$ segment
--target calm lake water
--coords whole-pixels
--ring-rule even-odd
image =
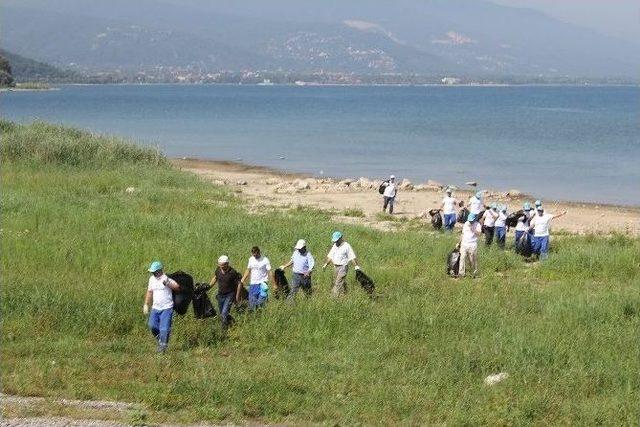
[[[60,90],[39,92],[5,92],[0,94],[1,116],[24,123],[39,119],[132,138],[139,143],[158,146],[170,156],[234,160],[286,170],[341,177],[383,177],[391,173],[417,181],[429,179],[463,187],[465,181],[477,181],[482,188],[507,189],[516,188],[540,198],[547,198],[640,205],[640,87],[334,87],[131,85],[62,86]]]

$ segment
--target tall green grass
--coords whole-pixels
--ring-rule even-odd
[[[44,124],[19,126],[4,122],[2,126],[2,351],[3,392],[27,395],[123,400],[143,403],[152,413],[152,421],[249,421],[372,425],[445,423],[454,425],[593,424],[635,424],[639,418],[640,241],[625,237],[568,237],[555,241],[549,262],[527,266],[514,252],[480,248],[480,278],[456,281],[446,278],[444,261],[456,237],[418,229],[393,233],[332,223],[328,213],[306,209],[248,215],[242,202],[230,192],[165,166],[163,158],[117,140],[118,148],[107,149],[115,140]],[[209,280],[217,256],[228,253],[234,266],[243,271],[252,245],[260,245],[275,266],[288,259],[296,239],[305,238],[320,263],[328,250],[330,233],[339,227],[356,250],[364,269],[376,280],[380,297],[373,301],[357,288],[351,275],[349,296],[337,301],[329,296],[331,273],[319,271],[314,275],[315,295],[291,305],[272,300],[262,313],[240,317],[225,341],[216,320],[196,321],[191,314],[176,318],[168,355],[157,357],[140,309],[147,282],[146,266],[153,259],[161,259],[169,270],[184,269],[201,281]],[[510,378],[495,387],[486,387],[482,379],[496,372],[509,372]]]

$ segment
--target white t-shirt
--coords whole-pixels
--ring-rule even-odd
[[[549,232],[551,220],[553,219],[553,215],[549,214],[543,214],[542,216],[536,215],[532,218],[530,224],[534,229],[534,236],[539,237],[549,236]]]
[[[166,274],[164,274],[158,278],[153,275],[149,276],[148,291],[152,291],[153,297],[152,309],[159,310],[165,310],[173,307],[173,296],[172,291],[167,285],[170,280]]]
[[[269,276],[268,272],[272,269],[268,257],[262,256],[258,259],[252,256],[249,259],[247,268],[250,270],[250,284],[259,284],[263,283],[268,282]]]
[[[462,226],[462,245],[469,247],[477,246],[478,239],[478,235],[475,233],[481,233],[481,225],[477,222],[472,223],[468,221]]]
[[[515,230],[518,231],[528,231],[529,228],[528,223],[530,216],[531,216],[529,212],[525,211],[518,219],[517,224]]]
[[[475,196],[472,196],[469,200],[469,209],[470,213],[479,214],[482,210],[483,206],[482,205],[482,201]]]
[[[494,212],[494,211],[490,209],[486,211],[485,212],[483,216],[484,221],[484,225],[487,227],[494,227],[497,219],[498,213]]]
[[[443,200],[442,202],[443,206],[443,212],[445,215],[454,214],[456,213],[455,206],[456,208],[456,202],[457,202],[455,198],[448,196],[446,196]]]
[[[505,212],[501,211],[498,213],[498,217],[495,222],[495,227],[506,227],[507,214]]]
[[[385,187],[385,189],[383,195],[385,197],[395,197],[397,193],[396,184],[394,183],[389,182]]]
[[[353,250],[349,243],[343,242],[339,247],[334,244],[331,249],[327,256],[331,261],[335,265],[343,266],[348,264],[348,263],[356,258],[356,255]]]

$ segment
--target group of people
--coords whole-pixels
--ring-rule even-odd
[[[252,312],[265,304],[272,290],[277,292],[277,285],[269,258],[263,255],[259,247],[253,246],[244,274],[240,275],[230,264],[228,255],[222,255],[218,258],[216,267],[210,282],[211,287],[217,287],[217,296],[218,310],[223,330],[228,328],[232,319],[230,312],[233,305],[241,303],[243,290],[247,293],[248,307]],[[150,274],[142,312],[148,316],[148,326],[158,344],[157,352],[165,352],[168,345],[173,315],[173,293],[180,290],[179,284],[165,274],[162,263],[154,260],[148,270]],[[356,254],[341,232],[335,231],[332,235],[332,246],[326,257],[326,261],[322,268],[332,265],[334,270],[332,293],[336,297],[344,295],[347,290],[346,278],[351,263],[356,270],[360,270]],[[315,266],[315,260],[308,248],[305,240],[301,239],[296,243],[291,257],[287,262],[279,266],[280,270],[292,269],[291,289],[287,297],[292,302],[301,288],[307,297],[312,295],[312,276]]]

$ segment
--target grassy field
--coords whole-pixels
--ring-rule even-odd
[[[419,229],[390,234],[361,227],[334,224],[326,213],[301,208],[250,215],[237,195],[172,168],[158,152],[131,146],[119,140],[39,123],[23,127],[2,121],[2,342],[3,393],[79,399],[105,399],[140,403],[149,421],[193,422],[208,421],[387,425],[444,423],[453,425],[596,424],[614,425],[637,424],[640,416],[640,241],[617,235],[610,238],[564,236],[554,242],[550,260],[543,264],[526,265],[512,252],[480,248],[481,277],[456,281],[446,278],[444,261],[456,237]],[[141,310],[147,279],[146,267],[152,259],[161,259],[169,270],[185,269],[199,281],[209,280],[215,259],[225,252],[238,269],[244,269],[251,246],[258,244],[276,266],[288,259],[296,239],[305,237],[315,258],[323,259],[330,244],[330,232],[341,228],[359,256],[363,268],[376,280],[380,296],[373,302],[353,284],[347,297],[336,301],[329,296],[330,272],[315,273],[316,295],[293,306],[274,301],[260,314],[239,317],[227,340],[222,340],[217,320],[196,321],[191,315],[176,317],[169,353],[157,356]],[[506,371],[511,377],[492,388],[483,384],[485,376]]]

